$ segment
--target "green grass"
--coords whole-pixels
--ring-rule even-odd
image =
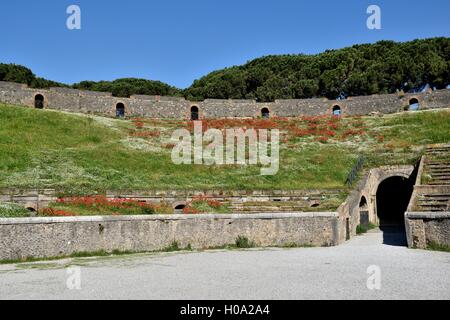
[[[450,246],[436,243],[434,242],[432,242],[427,245],[427,249],[430,250],[435,251],[450,252]]]
[[[347,176],[359,155],[366,155],[368,167],[391,164],[413,164],[419,159],[423,146],[427,144],[448,142],[450,137],[450,111],[446,110],[407,113],[376,118],[366,117],[360,119],[368,130],[384,136],[384,141],[380,143],[367,134],[341,141],[331,139],[326,143],[320,143],[306,137],[280,144],[280,170],[276,176],[261,176],[259,166],[226,166],[176,165],[172,163],[168,146],[173,130],[185,124],[178,121],[156,122],[145,119],[145,130],[158,130],[162,134],[158,137],[140,138],[132,137],[128,134],[134,127],[131,121],[72,114],[48,110],[37,110],[18,106],[0,105],[0,187],[35,188],[54,188],[64,194],[91,194],[108,190],[218,190],[256,190],[334,189],[349,190],[344,185]],[[353,119],[343,119],[343,124],[350,123]]]
[[[126,206],[120,205],[115,205],[105,206],[96,204],[87,206],[69,203],[60,203],[57,202],[48,204],[48,208],[72,214],[76,216],[89,216],[96,215],[100,216],[107,215],[118,215],[122,216],[127,215],[142,215],[165,214],[170,214],[175,213],[171,205],[164,203],[153,206],[142,206],[130,205]],[[47,215],[52,216],[52,212],[44,209],[39,211],[39,215],[45,216]]]
[[[53,261],[72,258],[108,257],[119,256],[124,256],[140,254],[165,253],[178,252],[190,252],[195,251],[199,252],[203,251],[222,250],[235,250],[257,248],[281,248],[285,249],[306,248],[313,248],[316,246],[309,244],[303,244],[289,243],[279,246],[259,247],[245,237],[239,236],[236,240],[234,244],[228,244],[221,246],[211,247],[203,248],[205,249],[194,250],[190,243],[184,247],[181,247],[178,241],[174,241],[168,246],[160,250],[148,251],[114,250],[110,252],[104,250],[100,250],[91,252],[78,252],[68,255],[43,258],[35,257],[28,257],[21,259],[14,259],[0,260],[0,265],[5,264],[14,264],[19,263],[21,264],[37,262]]]
[[[59,256],[43,258],[39,258],[29,257],[21,259],[16,259],[0,260],[0,264],[28,263],[35,262],[48,261],[52,261],[70,258],[81,258],[94,257],[117,256],[135,254],[139,252],[126,251],[114,250],[112,252],[108,252],[104,250],[97,250],[99,251],[87,252],[77,252],[70,255],[63,256]]]
[[[367,233],[368,231],[376,228],[377,226],[371,223],[367,224],[369,225],[358,225],[356,229],[356,234],[360,235],[363,234]]]
[[[242,236],[237,236],[239,237],[235,240],[235,244],[237,248],[251,248],[255,247],[255,244],[246,237]]]
[[[0,218],[24,217],[28,217],[30,216],[30,212],[28,210],[21,206],[13,203],[1,203],[0,201]]]

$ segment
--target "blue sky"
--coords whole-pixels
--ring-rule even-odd
[[[46,0],[34,1],[16,0],[0,2],[0,62],[21,64],[30,68],[39,76],[66,83],[72,83],[84,80],[110,80],[123,77],[138,77],[161,81],[183,88],[188,86],[196,79],[211,71],[229,66],[242,64],[254,58],[271,54],[300,53],[318,53],[327,49],[338,48],[360,43],[371,43],[380,40],[408,41],[413,39],[441,36],[450,37],[450,0],[431,0],[427,1],[405,0],[370,1],[362,0],[328,1],[320,0],[167,0],[162,1],[148,0],[109,1],[105,0]],[[382,30],[369,30],[366,26],[366,9],[371,4],[380,5],[382,12]],[[71,30],[66,29],[66,9],[71,3],[81,7],[82,30]]]

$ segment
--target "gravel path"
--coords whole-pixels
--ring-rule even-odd
[[[395,235],[387,235],[378,230],[356,237],[341,246],[328,248],[265,249],[156,254],[142,254],[117,257],[73,259],[50,262],[0,266],[0,299],[281,299],[450,299],[450,253],[411,250],[394,244]],[[367,280],[376,276],[366,273],[370,266],[381,274],[380,290],[367,288]],[[78,283],[75,277],[79,271],[81,276]],[[373,285],[379,282],[369,281]],[[76,290],[78,284],[82,287]]]

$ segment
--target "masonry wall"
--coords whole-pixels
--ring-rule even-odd
[[[253,191],[239,190],[232,191],[214,190],[205,191],[197,190],[170,190],[124,191],[108,191],[103,195],[110,199],[124,198],[129,199],[133,199],[150,203],[158,203],[163,202],[169,204],[174,208],[180,205],[186,205],[196,197],[203,196],[219,201],[227,203],[233,206],[232,210],[240,212],[244,210],[243,205],[247,202],[254,202],[259,203],[270,202],[270,210],[276,210],[280,212],[287,207],[282,204],[289,200],[296,203],[295,208],[302,207],[291,211],[304,211],[304,208],[308,209],[313,205],[317,205],[326,207],[329,200],[338,197],[341,190],[335,190],[331,189],[319,190],[254,190]],[[57,200],[58,196],[56,190],[52,189],[29,189],[25,190],[10,188],[8,189],[0,189],[0,202],[7,202],[16,203],[33,210],[37,211],[48,206],[48,204]],[[327,209],[322,210],[318,209],[320,211],[330,210],[327,206]],[[279,202],[280,206],[276,206]]]
[[[234,244],[237,236],[244,236],[259,246],[307,245],[322,246],[331,246],[337,244],[337,213],[277,213],[275,214],[241,215],[198,215],[194,216],[184,215],[152,216],[40,218],[0,219],[0,260],[13,260],[31,257],[40,258],[70,255],[77,252],[92,252],[103,250],[110,252],[114,250],[138,252],[162,250],[177,241],[181,247],[190,246],[195,249],[220,247],[229,244]]]
[[[65,88],[35,89],[29,88],[25,85],[0,81],[0,102],[23,105],[33,107],[35,96],[40,93],[45,98],[44,107],[46,108],[76,112],[99,114],[113,117],[116,113],[116,107],[117,103],[124,103],[126,116],[130,117],[137,116],[165,119],[189,119],[191,107],[196,106],[199,110],[201,119],[218,118],[253,118],[260,117],[262,108],[267,108],[270,112],[270,116],[286,117],[303,116],[332,115],[334,106],[339,106],[343,114],[351,116],[366,115],[373,113],[394,113],[407,109],[411,98],[418,99],[421,109],[450,108],[450,90],[446,89],[418,94],[406,94],[402,96],[394,94],[351,97],[345,100],[336,101],[320,98],[296,100],[279,100],[269,103],[258,103],[253,100],[228,100],[210,99],[200,102],[190,102],[183,98],[173,97],[134,95],[129,98],[123,98],[113,97],[111,93],[83,91]]]
[[[435,244],[447,246],[450,246],[450,212],[429,213],[425,212],[407,212],[405,216],[406,233],[409,248],[413,248],[426,249],[431,244]]]

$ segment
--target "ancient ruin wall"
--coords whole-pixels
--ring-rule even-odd
[[[338,240],[336,235],[337,213],[267,213],[269,214],[231,215],[201,215],[195,216],[183,215],[109,217],[30,218],[10,219],[0,219],[0,260],[15,260],[29,258],[40,258],[70,255],[79,252],[97,252],[101,250],[111,252],[115,250],[136,252],[164,250],[175,241],[182,247],[190,246],[194,249],[210,248],[233,244],[239,236],[246,237],[258,246],[312,245],[317,246],[329,246],[336,245]]]
[[[408,94],[402,95],[394,94],[351,97],[345,100],[329,100],[325,98],[281,100],[267,103],[259,103],[253,100],[230,100],[208,99],[201,102],[190,102],[183,98],[173,97],[134,95],[129,98],[112,97],[112,93],[86,91],[64,88],[37,89],[29,88],[25,85],[0,81],[0,102],[34,107],[35,97],[39,94],[44,97],[44,108],[76,112],[97,114],[115,117],[116,113],[116,107],[118,103],[123,103],[126,117],[144,117],[166,119],[190,119],[192,107],[198,107],[200,119],[221,118],[253,118],[260,117],[264,108],[268,109],[271,117],[275,116],[282,117],[332,115],[334,107],[339,107],[343,115],[354,116],[375,113],[385,114],[399,112],[407,109],[411,99],[418,99],[421,109],[450,108],[450,90],[447,89],[417,94]]]
[[[430,244],[450,247],[450,212],[407,212],[405,216],[406,233],[407,237],[408,247],[413,248],[426,249]]]

